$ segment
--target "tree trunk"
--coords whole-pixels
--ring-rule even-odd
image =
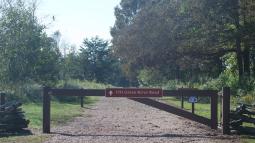
[[[255,77],[255,61],[253,61],[253,68],[252,66],[253,77]]]
[[[239,76],[239,80],[240,82],[243,76],[243,60],[241,48],[241,41],[240,36],[237,36],[236,41],[236,47],[237,61]]]
[[[243,59],[241,45],[241,40],[240,31],[241,33],[240,26],[240,2],[239,0],[235,0],[233,3],[235,6],[235,10],[234,14],[235,16],[234,21],[235,19],[235,25],[237,30],[235,42],[236,42],[236,46],[237,62],[239,74],[239,82],[240,82],[243,76]]]
[[[250,45],[249,45],[251,38],[250,40],[250,36],[247,41],[247,39],[245,40],[244,41],[243,59],[244,65],[244,75],[248,77],[249,79],[250,75],[250,66],[251,68],[250,59]],[[243,19],[244,27],[247,27],[247,15],[246,17],[247,11],[246,12],[247,8],[247,2],[245,1],[243,1],[243,6],[242,11]]]
[[[245,42],[244,52],[243,50],[243,55],[244,69],[244,75],[250,77],[250,64],[251,66],[250,61],[250,48],[248,44],[246,43]]]

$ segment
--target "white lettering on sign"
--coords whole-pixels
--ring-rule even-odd
[[[192,103],[197,103],[197,98],[195,96],[191,96],[190,98],[189,96],[189,102]]]
[[[106,95],[104,96],[109,97],[162,97],[163,95],[163,91],[162,89],[152,88],[147,88],[149,89],[145,88],[108,88],[110,89],[106,89]]]
[[[110,97],[111,95],[112,97],[113,91],[110,90],[109,93]]]

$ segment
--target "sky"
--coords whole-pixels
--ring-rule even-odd
[[[110,29],[114,24],[115,19],[114,14],[114,9],[120,2],[120,0],[38,0],[38,7],[37,14],[41,22],[47,26],[46,32],[50,35],[55,31],[59,30],[61,34],[62,39],[69,44],[79,46],[82,44],[83,39],[98,36],[106,40],[110,40],[111,38],[110,33]],[[53,15],[55,20],[53,22]]]

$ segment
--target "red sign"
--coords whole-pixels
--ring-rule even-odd
[[[107,97],[161,97],[163,96],[163,92],[162,89],[152,88],[108,88],[107,90],[106,88],[105,95]]]

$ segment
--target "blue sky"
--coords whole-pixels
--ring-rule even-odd
[[[110,32],[110,27],[113,26],[115,20],[114,13],[114,7],[120,3],[120,0],[38,0],[38,9],[37,13],[40,20],[48,26],[47,32],[50,36],[54,31],[58,30],[62,33],[62,38],[66,42],[70,44],[75,44],[76,46],[80,46],[84,38],[89,38],[97,35],[102,38],[109,40],[111,39]],[[55,17],[55,21],[51,21],[53,16]]]

